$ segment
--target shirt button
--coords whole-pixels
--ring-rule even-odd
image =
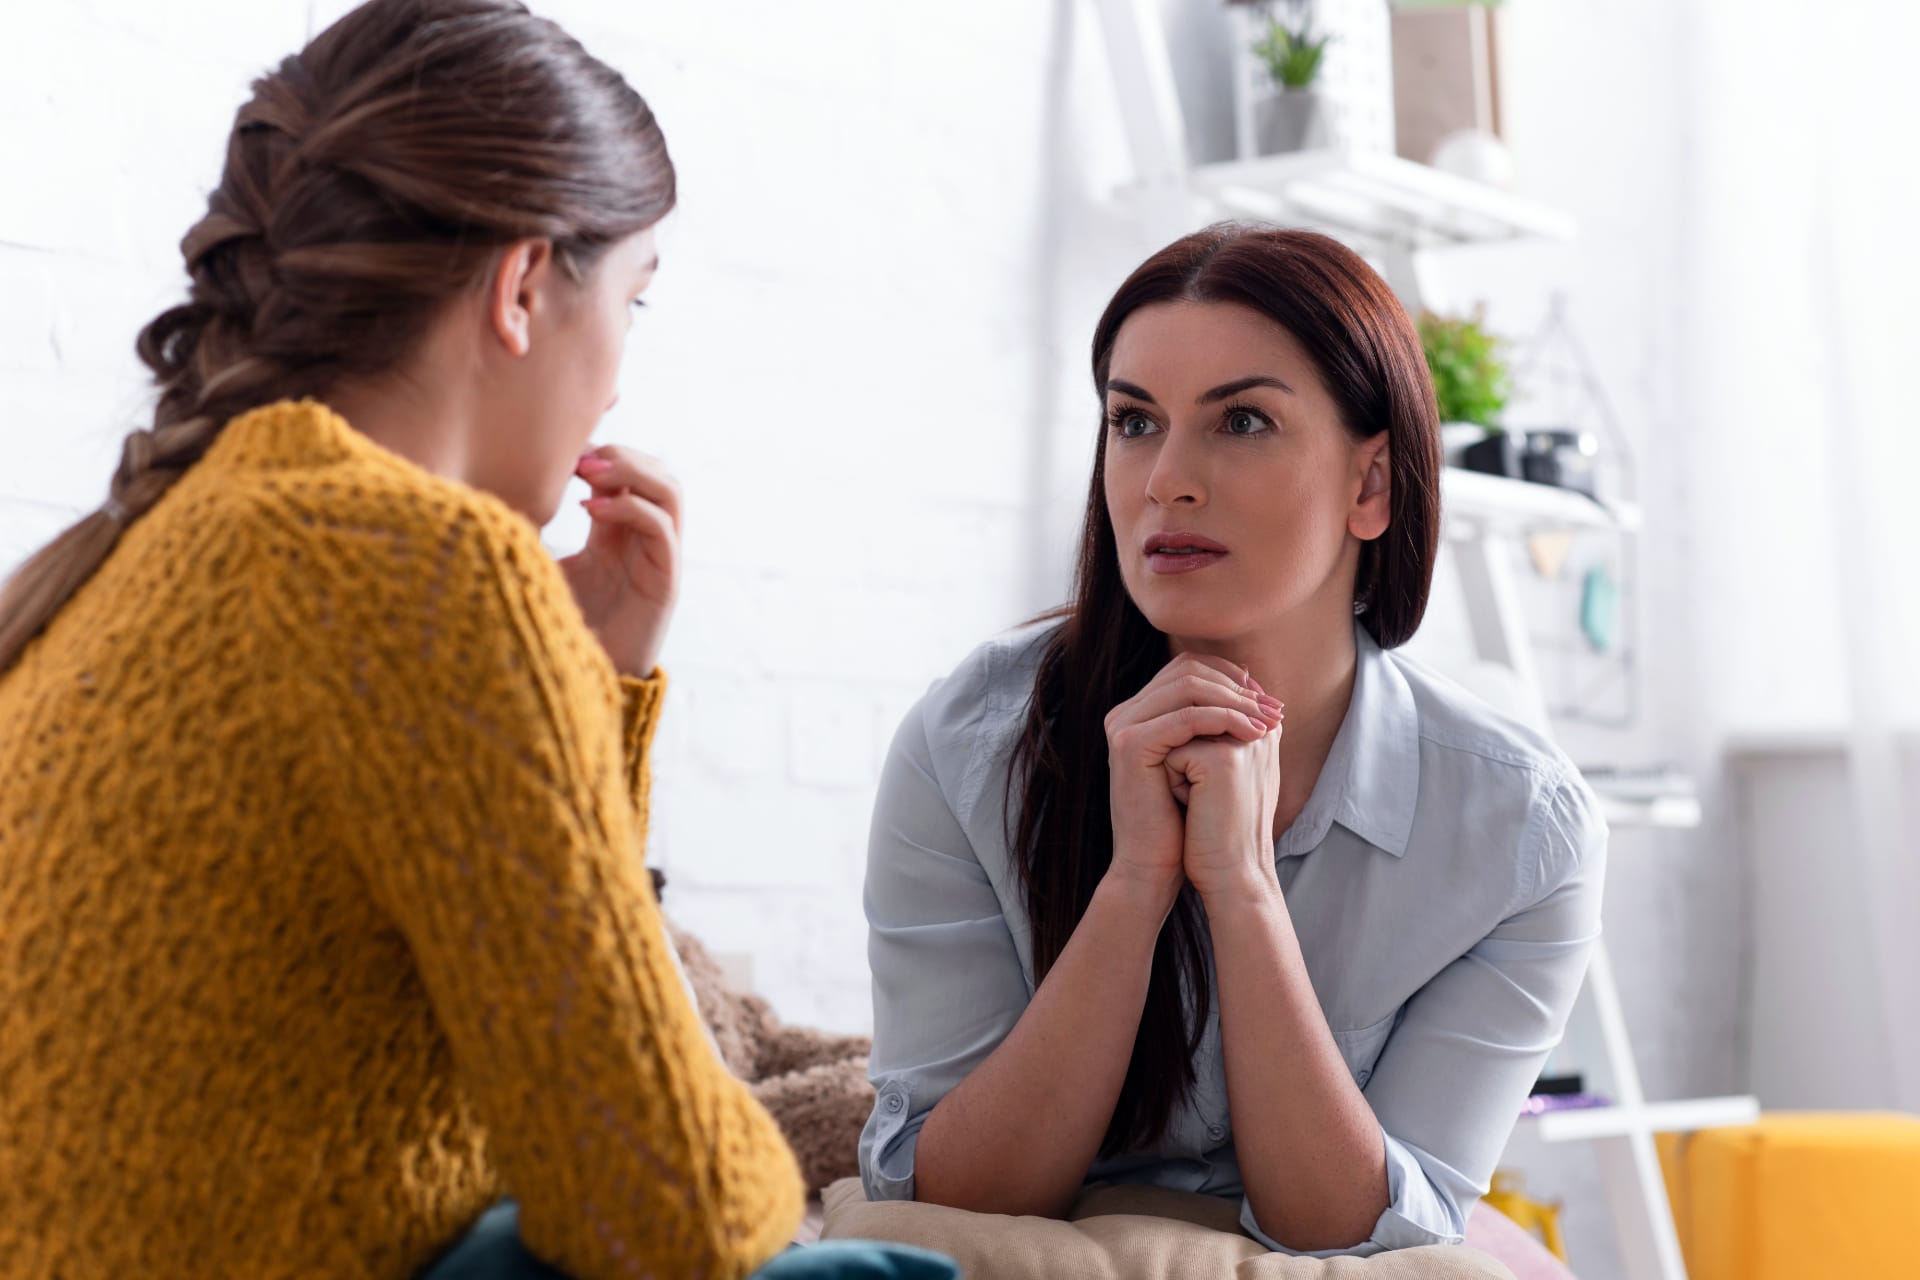
[[[1218,1141],[1224,1138],[1226,1133],[1225,1127],[1221,1125],[1216,1124],[1208,1126],[1207,1132],[1209,1137],[1214,1140]]]
[[[885,1106],[888,1111],[897,1113],[902,1110],[904,1103],[903,1099],[897,1094],[889,1094],[885,1100]]]

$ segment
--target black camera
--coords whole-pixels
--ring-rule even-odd
[[[1597,498],[1595,474],[1598,451],[1598,438],[1591,432],[1567,429],[1500,430],[1467,447],[1461,455],[1462,464],[1471,470],[1570,489]]]

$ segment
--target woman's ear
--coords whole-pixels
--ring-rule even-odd
[[[1357,445],[1354,452],[1357,486],[1355,501],[1349,513],[1348,528],[1354,536],[1364,541],[1375,540],[1385,533],[1391,522],[1391,459],[1388,447],[1390,433],[1383,431]]]
[[[553,254],[551,242],[544,239],[516,241],[506,247],[498,260],[488,291],[488,328],[512,356],[525,356],[530,349],[533,316],[542,304],[542,296],[552,272]]]

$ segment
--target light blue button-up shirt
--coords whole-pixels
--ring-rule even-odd
[[[1365,1243],[1306,1256],[1354,1254],[1462,1240],[1466,1214],[1482,1193],[1543,1062],[1561,1035],[1598,933],[1607,832],[1595,797],[1559,749],[1418,664],[1382,650],[1358,626],[1358,664],[1350,706],[1306,807],[1275,843],[1278,876],[1315,992],[1343,1057],[1382,1127],[1391,1202]],[[1006,782],[1047,626],[986,643],[928,692],[902,722],[882,773],[864,888],[876,1019],[870,1073],[878,1094],[858,1152],[869,1199],[912,1199],[916,1141],[927,1114],[1010,1032],[1035,992],[1030,927],[1007,837]],[[1233,1140],[1216,993],[1196,1060],[1196,1088],[1157,1145],[1096,1161],[1087,1181],[1137,1182],[1240,1198],[1245,1229],[1275,1251],[1298,1253],[1260,1228],[1247,1204]]]

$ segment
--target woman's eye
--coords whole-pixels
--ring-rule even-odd
[[[1153,426],[1152,420],[1145,415],[1137,412],[1130,412],[1117,416],[1116,421],[1119,434],[1124,438],[1134,438],[1147,433]]]
[[[1227,414],[1226,425],[1229,433],[1244,435],[1256,434],[1265,429],[1266,423],[1260,416],[1245,410],[1235,410]]]

